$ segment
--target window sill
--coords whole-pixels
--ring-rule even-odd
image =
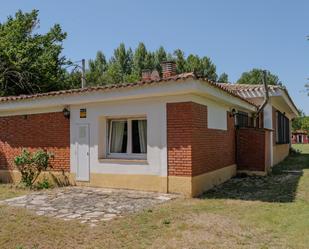
[[[147,164],[148,166],[148,161],[145,159],[127,159],[111,158],[99,158],[99,162],[106,163],[130,163]]]

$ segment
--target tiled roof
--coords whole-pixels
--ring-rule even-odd
[[[307,131],[305,130],[296,130],[291,133],[295,134],[297,133],[298,134],[307,134]]]
[[[0,97],[0,102],[15,101],[19,100],[34,99],[44,97],[54,96],[69,95],[73,94],[84,93],[100,91],[105,91],[113,89],[128,88],[150,84],[157,83],[165,81],[175,81],[189,78],[194,77],[194,74],[190,73],[183,73],[185,74],[181,74],[165,79],[141,81],[132,83],[130,83],[112,84],[100,86],[87,87],[83,88],[64,90],[47,92],[45,93],[40,93],[28,95],[8,96],[4,97]]]
[[[256,97],[260,97],[264,96],[264,86],[261,84],[255,84],[257,85],[251,84],[241,84],[221,83],[217,83],[223,87],[223,88],[228,89],[242,97],[248,99]],[[270,96],[275,95],[278,93],[280,94],[280,91],[284,91],[292,104],[296,110],[298,110],[287,90],[284,86],[276,85],[268,85],[269,92]]]
[[[250,105],[257,106],[245,98],[236,93],[235,91],[224,86],[222,84],[211,81],[205,78],[196,76],[194,73],[190,72],[191,73],[186,73],[180,74],[166,78],[162,79],[152,80],[148,80],[131,83],[113,84],[101,86],[88,87],[84,88],[65,90],[55,91],[43,93],[39,93],[30,95],[24,95],[14,96],[0,97],[0,102],[6,102],[22,100],[35,99],[46,97],[79,94],[93,92],[102,91],[106,91],[115,89],[130,88],[153,84],[166,82],[183,80],[190,79],[196,79],[208,83],[208,84],[228,93],[232,96],[240,99],[250,104]]]
[[[223,88],[228,89],[241,96],[245,98],[255,97],[264,96],[264,86],[261,84],[254,85],[250,84],[239,84],[223,83],[219,83]],[[268,85],[268,87],[270,94],[274,93],[279,89],[283,89],[283,87],[276,85]]]

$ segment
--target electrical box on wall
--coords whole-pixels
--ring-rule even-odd
[[[80,118],[87,118],[87,109],[86,108],[82,108],[81,110],[80,108]]]

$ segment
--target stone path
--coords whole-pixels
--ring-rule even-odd
[[[0,203],[16,207],[23,207],[32,210],[38,215],[46,215],[46,216],[59,218],[65,220],[71,220],[76,219],[83,223],[87,223],[94,227],[98,221],[108,221],[116,217],[120,217],[126,214],[136,212],[170,200],[177,197],[174,195],[149,192],[122,190],[98,188],[80,187],[64,187],[66,188],[61,188],[38,192],[36,192],[23,196],[5,200]]]

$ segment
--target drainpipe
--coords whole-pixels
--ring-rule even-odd
[[[265,107],[269,100],[269,91],[267,85],[267,72],[265,69],[263,72],[262,82],[263,82],[265,96],[264,94],[264,100],[263,102],[258,109],[256,113],[255,119],[256,121],[258,117],[261,112]]]

